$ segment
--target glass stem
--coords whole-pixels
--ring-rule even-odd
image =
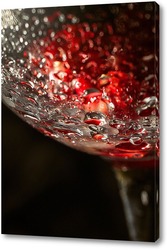
[[[134,241],[156,241],[159,235],[159,208],[158,199],[159,193],[158,186],[159,174],[158,169],[152,168],[129,168],[124,165],[119,164],[115,164],[113,169],[115,173],[122,202],[124,209],[125,216],[130,239]]]

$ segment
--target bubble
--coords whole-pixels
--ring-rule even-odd
[[[16,31],[19,31],[19,26],[17,24],[15,27]]]
[[[48,21],[48,17],[44,17],[43,19],[46,24]]]
[[[35,122],[39,122],[40,120],[35,116],[27,114],[22,115],[24,116],[25,119],[26,117],[26,121],[29,122],[29,119],[31,123],[32,121]]]
[[[20,37],[20,42],[23,43],[23,41],[24,41],[22,37]]]
[[[38,10],[37,8],[37,13],[40,14],[44,14],[45,13],[45,9],[43,9],[39,8]]]
[[[110,111],[113,111],[115,109],[115,105],[111,102],[109,102],[108,106]]]
[[[131,10],[135,9],[134,8],[134,4],[133,3],[129,3],[131,4],[128,4],[128,8]]]
[[[126,124],[125,123],[125,122],[119,119],[113,119],[111,120],[110,120],[109,124],[110,126],[119,130],[120,130],[124,129]]]
[[[55,32],[53,30],[50,35],[52,38],[55,36]]]
[[[83,10],[85,9],[85,6],[80,6],[80,9]]]
[[[142,142],[142,140],[140,136],[135,136],[133,135],[130,139],[129,141],[134,145],[140,145]]]
[[[25,30],[23,30],[23,35],[26,35],[27,33],[27,31]]]
[[[36,9],[34,7],[32,10],[33,15],[34,14],[36,13]]]
[[[25,23],[25,28],[29,28],[29,23]]]
[[[145,10],[150,11],[152,11],[154,7],[154,3],[146,3],[145,8]]]
[[[119,130],[115,128],[111,127],[107,128],[107,133],[109,137],[111,136],[115,136],[119,134]]]
[[[141,105],[140,105],[136,108],[136,112],[139,114],[144,110],[146,110],[150,108],[154,108],[154,107],[158,109],[158,100],[156,96],[150,96],[152,97],[148,97],[143,100]]]
[[[91,130],[92,134],[97,134],[98,133],[102,134],[106,132],[106,128],[105,128],[101,126],[93,125],[89,125],[89,129]]]
[[[43,76],[41,75],[43,74],[39,73],[37,74],[37,78],[39,78]]]
[[[152,54],[148,55],[147,55],[142,58],[143,61],[149,61],[153,59],[154,57],[154,55]]]
[[[15,107],[15,103],[13,102],[11,98],[4,96],[3,95],[3,99],[6,104],[13,108]]]
[[[153,128],[157,129],[159,125],[159,122],[158,117],[157,117],[153,115],[146,117],[143,118],[141,122],[142,122],[143,127],[146,129],[153,129]]]
[[[84,122],[90,124],[102,125],[106,124],[106,116],[100,112],[89,112],[85,114]]]
[[[71,21],[72,21],[73,24],[77,23],[79,20],[77,17],[73,17]]]
[[[40,22],[39,19],[36,19],[34,23],[35,25],[39,25]]]
[[[62,13],[59,17],[59,21],[62,22],[66,21],[65,20],[65,15],[63,14]]]
[[[44,46],[44,40],[41,40],[40,43],[41,46]]]
[[[42,36],[42,31],[40,29],[38,32],[39,37],[40,36]]]
[[[102,87],[108,84],[109,84],[109,79],[111,78],[107,75],[103,74],[98,78],[98,83],[100,87]]]
[[[23,19],[27,21],[29,20],[29,16],[27,15],[23,15]]]
[[[151,15],[149,14],[145,14],[145,17],[148,21],[151,17]]]

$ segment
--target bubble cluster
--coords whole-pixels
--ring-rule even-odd
[[[13,11],[13,21],[7,26],[5,22],[2,32],[3,38],[3,63],[2,68],[4,101],[9,106],[29,123],[43,133],[57,140],[75,148],[91,153],[114,157],[133,158],[140,158],[155,155],[155,151],[159,152],[158,142],[159,128],[158,106],[159,90],[158,73],[154,69],[158,62],[158,55],[152,44],[155,38],[154,26],[148,30],[148,25],[142,26],[146,24],[155,25],[153,21],[154,9],[153,5],[145,4],[145,10],[138,10],[135,4],[128,4],[126,11],[118,5],[110,6],[106,12],[98,9],[96,18],[94,12],[88,13],[85,7],[79,8],[81,16],[71,13],[66,13],[59,10],[48,12],[44,9],[32,9],[26,12]],[[107,11],[116,16],[111,21],[108,17]],[[11,55],[10,60],[6,51]],[[136,15],[135,8],[138,14]]]

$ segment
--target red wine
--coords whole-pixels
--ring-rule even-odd
[[[133,27],[122,33],[117,31],[115,27],[109,22],[77,22],[77,18],[75,22],[62,24],[61,29],[49,28],[43,38],[34,39],[24,52],[22,58],[17,61],[29,72],[20,82],[21,88],[26,90],[30,94],[26,97],[32,110],[28,115],[23,113],[24,118],[39,130],[45,134],[66,144],[89,153],[121,158],[133,158],[154,157],[159,150],[158,141],[158,91],[159,87],[154,65],[157,58],[156,52],[153,47],[152,41],[155,37],[155,33],[154,29],[147,34],[145,27],[142,26],[143,36],[141,32],[135,34]],[[54,22],[55,18],[60,18],[62,13],[56,12],[48,20]],[[34,109],[34,105],[39,107]]]

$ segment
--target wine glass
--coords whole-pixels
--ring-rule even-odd
[[[159,126],[158,105],[159,93],[158,50],[159,32],[158,21],[159,15],[157,3],[130,3],[124,4],[86,6],[6,10],[2,10],[2,86],[3,102],[23,120],[47,136],[75,149],[102,157],[110,164],[117,180],[124,208],[130,239],[140,241],[154,241],[158,238],[159,178]]]

